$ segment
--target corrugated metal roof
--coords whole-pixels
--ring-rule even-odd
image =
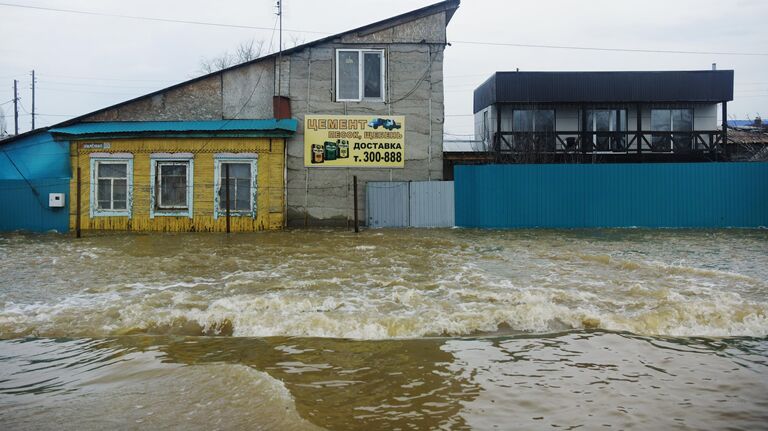
[[[95,122],[81,123],[69,126],[49,129],[51,133],[70,135],[87,135],[133,133],[162,132],[205,132],[209,133],[239,131],[272,131],[295,132],[298,124],[296,119],[266,119],[252,120],[184,121],[164,121],[116,122]]]
[[[726,124],[730,127],[748,127],[753,126],[754,122],[754,120],[733,120],[729,119]]]
[[[730,70],[701,70],[697,71],[641,71],[619,72],[497,72],[474,91],[474,113],[496,103],[640,103],[644,102],[657,103],[692,102],[716,103],[733,100],[733,90],[734,72]]]

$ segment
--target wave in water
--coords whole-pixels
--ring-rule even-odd
[[[5,338],[33,335],[49,337],[66,336],[102,336],[139,333],[164,334],[256,336],[297,336],[372,339],[468,335],[500,331],[541,333],[571,329],[603,329],[649,335],[692,336],[768,336],[768,303],[743,299],[739,294],[698,286],[687,289],[634,285],[620,291],[602,294],[599,290],[563,287],[520,287],[504,281],[495,283],[473,275],[471,284],[463,277],[456,277],[462,281],[444,282],[431,289],[419,289],[396,284],[375,288],[358,288],[343,286],[344,280],[333,280],[340,287],[333,289],[293,288],[254,293],[222,294],[224,281],[214,288],[209,281],[200,283],[177,283],[167,286],[112,286],[111,291],[76,295],[56,303],[39,302],[30,304],[5,303],[0,312],[0,335]],[[239,278],[233,285],[242,288],[254,282]]]

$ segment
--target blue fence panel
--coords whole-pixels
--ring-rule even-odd
[[[42,232],[54,230],[62,233],[68,231],[69,221],[69,178],[57,178],[53,179],[37,179],[27,182],[23,180],[0,180],[0,231],[27,230],[37,232]],[[48,208],[49,193],[65,193],[65,208]],[[33,188],[37,193],[33,193]]]
[[[610,164],[502,165],[459,166],[455,167],[455,216],[457,226],[491,228],[545,227],[550,228],[609,227],[755,227],[768,226],[768,163],[676,163],[672,164]]]

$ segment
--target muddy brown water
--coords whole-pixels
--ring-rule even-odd
[[[768,230],[640,230],[537,231],[413,230],[367,230],[358,235],[338,230],[272,232],[252,234],[90,234],[80,240],[58,235],[0,234],[0,423],[4,429],[428,429],[766,429],[768,422]]]

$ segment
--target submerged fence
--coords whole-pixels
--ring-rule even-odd
[[[454,184],[450,181],[415,181],[413,182],[368,182],[366,189],[366,203],[367,225],[374,228],[385,227],[454,227]]]
[[[608,227],[668,227],[673,228],[768,227],[768,163],[658,163],[654,164],[575,164],[495,165],[455,166],[456,225],[464,227],[497,228],[519,228],[534,227],[557,228]]]

